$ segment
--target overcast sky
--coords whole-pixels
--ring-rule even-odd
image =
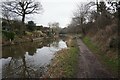
[[[36,1],[40,1],[43,7],[44,11],[42,14],[29,15],[31,16],[26,18],[28,19],[25,20],[32,20],[38,25],[48,26],[48,23],[51,22],[58,22],[60,23],[60,27],[66,27],[68,23],[69,25],[71,18],[73,14],[73,12],[77,7],[76,5],[80,3],[81,2],[92,1],[90,0],[38,0]],[[91,0],[94,1],[96,0]]]
[[[47,27],[49,22],[58,22],[60,23],[60,27],[65,27],[70,23],[72,16],[73,18],[73,13],[77,8],[77,4],[79,4],[84,2],[97,1],[95,0],[35,0],[41,2],[42,6],[43,6],[44,12],[41,14],[37,14],[26,16],[26,22],[28,21],[32,21],[30,20],[34,21],[37,25],[42,25]],[[5,0],[1,0],[0,2],[3,1]],[[12,0],[8,0],[10,1]],[[97,0],[99,1],[101,0]]]

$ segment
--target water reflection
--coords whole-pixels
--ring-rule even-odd
[[[41,77],[42,73],[43,75],[47,69],[47,67],[46,67],[51,61],[51,60],[54,56],[55,52],[61,50],[59,49],[65,48],[67,47],[65,42],[62,40],[54,40],[56,41],[51,42],[53,41],[48,41],[48,43],[46,42],[31,42],[23,44],[16,45],[9,47],[4,47],[3,50],[3,57],[0,61],[2,61],[2,77],[5,78],[34,78]]]

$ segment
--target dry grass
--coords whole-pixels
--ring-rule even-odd
[[[70,78],[75,77],[76,69],[77,69],[76,66],[77,68],[78,56],[78,51],[79,51],[76,45],[74,39],[73,41],[71,37],[69,37],[69,40],[68,38],[67,43],[69,47],[68,49],[63,49],[57,52],[57,54],[56,54],[54,59],[52,61],[51,66],[50,64],[49,68],[47,72],[43,77],[48,78],[61,78],[65,77]]]

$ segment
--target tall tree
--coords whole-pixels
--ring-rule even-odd
[[[71,20],[75,20],[72,22],[76,22],[76,26],[79,26],[81,30],[84,35],[86,34],[85,31],[85,29],[83,25],[88,19],[87,20],[89,13],[90,15],[90,10],[91,6],[95,5],[95,3],[93,2],[88,2],[90,3],[85,3],[78,5],[77,11],[74,12],[73,15],[74,13],[74,18]]]
[[[12,1],[7,1],[9,2],[6,1],[2,3],[2,10],[5,11],[3,10],[8,11],[15,13],[20,16],[22,17],[22,21],[24,24],[26,15],[31,14],[38,13],[38,11],[43,9],[41,3],[39,2],[34,1],[36,0],[16,0]]]
[[[58,35],[58,34],[60,31],[59,23],[58,22],[54,22],[52,23],[48,23],[49,26],[52,30],[52,32]]]

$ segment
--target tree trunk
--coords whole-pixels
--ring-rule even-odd
[[[118,41],[117,42],[118,46],[117,44],[118,50],[117,52],[120,52],[120,45],[119,47],[120,43],[120,36],[119,38],[120,34],[120,2],[119,0],[118,7]],[[120,55],[117,56],[120,57]],[[120,70],[118,71],[119,73],[120,71]],[[117,76],[120,77],[120,75]]]
[[[25,13],[23,13],[22,18],[23,27],[22,25],[21,28],[21,33],[24,34],[25,34],[25,23],[24,25],[25,21]]]
[[[22,19],[23,24],[25,20],[25,14],[23,12]]]

